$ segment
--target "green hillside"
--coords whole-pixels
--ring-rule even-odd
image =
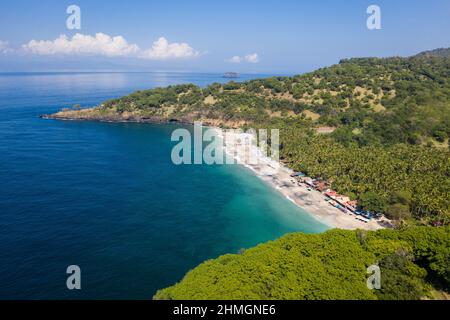
[[[340,128],[347,131],[356,131],[351,139],[362,145],[378,143],[385,144],[401,143],[418,144],[434,143],[439,144],[447,143],[450,123],[450,57],[439,52],[448,52],[448,49],[438,49],[435,54],[425,53],[409,58],[361,58],[342,60],[339,64],[302,75],[291,77],[278,77],[254,80],[241,83],[231,82],[223,85],[215,83],[205,88],[200,88],[194,85],[180,85],[135,92],[128,96],[105,102],[92,113],[91,117],[116,117],[133,120],[144,120],[148,119],[192,121],[199,119],[209,122],[232,126],[259,123],[265,124],[274,122],[278,119],[294,119],[300,122],[304,119],[310,119],[309,123],[310,127],[330,126]]]
[[[450,57],[450,48],[440,48],[432,50],[423,52],[418,54],[418,56],[426,56],[445,57]]]
[[[205,262],[188,273],[180,283],[157,292],[154,299],[251,299],[259,300],[274,299],[411,299],[433,298],[432,288],[448,289],[450,284],[450,245],[449,228],[416,227],[401,231],[385,230],[374,232],[333,230],[319,235],[291,234],[236,255],[226,255]],[[381,273],[381,290],[370,290],[367,286],[367,267],[377,263]]]
[[[418,57],[408,58],[392,58],[384,59],[370,58],[343,60],[337,65],[299,76],[262,79],[239,83],[231,82],[224,85],[213,84],[204,89],[191,85],[177,86],[133,93],[132,95],[105,103],[102,109],[115,111],[120,114],[134,112],[149,116],[158,116],[177,119],[201,119],[238,125],[249,123],[270,123],[278,118],[311,119],[311,126],[318,127],[322,125],[338,127],[349,130],[359,129],[361,134],[352,138],[360,144],[379,143],[387,144],[400,143],[421,144],[431,142],[442,143],[448,141],[450,118],[450,59],[437,57]]]

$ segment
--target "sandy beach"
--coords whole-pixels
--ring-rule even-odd
[[[345,214],[337,208],[331,205],[325,200],[326,196],[320,192],[298,182],[296,178],[291,177],[293,170],[279,163],[264,155],[258,147],[254,146],[249,146],[244,153],[242,148],[237,147],[229,141],[241,140],[242,135],[227,131],[225,135],[225,139],[224,146],[226,154],[236,160],[237,163],[246,167],[252,171],[261,179],[277,190],[288,199],[303,209],[319,221],[333,228],[347,229],[352,230],[356,229],[375,230],[384,228],[380,222],[375,220],[366,223],[357,219],[357,216],[349,211]],[[224,135],[222,130],[218,128],[213,128],[223,140]]]

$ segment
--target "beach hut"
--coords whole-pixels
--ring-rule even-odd
[[[348,201],[346,204],[346,206],[350,211],[355,212],[357,208],[357,202],[358,204],[357,200],[352,200],[354,201]]]
[[[336,197],[337,193],[337,192],[333,190],[328,190],[330,191],[326,191],[325,194],[326,195],[331,198],[332,198]]]
[[[325,182],[319,182],[315,183],[315,186],[318,191],[323,192],[327,189],[327,186]]]
[[[351,200],[353,201],[349,201],[348,200],[347,205],[355,208],[357,207],[358,201],[356,200]]]
[[[336,195],[336,200],[340,202],[340,203],[344,205],[350,201],[351,201],[350,198],[344,195]]]

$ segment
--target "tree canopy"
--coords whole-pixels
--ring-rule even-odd
[[[318,235],[295,233],[244,251],[240,254],[229,254],[205,262],[188,273],[180,283],[157,292],[153,299],[306,299],[310,300],[315,299],[418,299],[430,296],[432,286],[448,290],[450,283],[450,228],[413,227],[403,230],[382,230],[378,232],[334,230]],[[370,290],[367,285],[368,274],[366,269],[373,264],[380,267],[381,290]]]

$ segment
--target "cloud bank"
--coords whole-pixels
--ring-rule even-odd
[[[186,43],[169,43],[164,37],[160,37],[157,41],[155,41],[150,49],[144,50],[141,52],[140,57],[144,59],[159,60],[175,59],[186,58],[190,58],[195,57],[201,54]]]
[[[201,54],[186,43],[170,43],[166,38],[161,37],[153,43],[152,47],[148,49],[140,49],[138,45],[128,43],[124,37],[120,36],[116,36],[112,37],[103,33],[98,33],[94,36],[77,33],[71,39],[65,35],[60,35],[56,40],[32,40],[22,46],[23,50],[28,53],[40,55],[80,55],[95,56],[118,57],[134,57],[153,60],[160,60],[192,58]],[[0,43],[0,53],[2,47]]]
[[[0,40],[0,54],[7,54],[12,52],[13,50],[9,47],[9,43],[5,41]]]
[[[227,62],[234,63],[240,63],[243,61],[250,63],[258,63],[259,61],[259,57],[257,53],[252,53],[254,54],[250,54],[243,56],[245,57],[235,56],[234,56],[226,60]]]
[[[242,59],[241,58],[240,56],[234,56],[229,59],[227,61],[231,63],[240,63]]]
[[[112,37],[103,33],[97,33],[94,37],[89,35],[85,35],[77,33],[71,39],[64,35],[60,35],[56,40],[32,40],[21,47],[27,52],[40,55],[53,55],[57,54],[72,55],[101,55],[109,57],[129,56],[137,53],[139,50],[138,46],[134,44],[130,44],[121,36]]]
[[[251,54],[247,55],[244,57],[245,61],[249,62],[250,63],[258,63],[259,61],[259,57],[257,53],[253,53],[255,54]]]

